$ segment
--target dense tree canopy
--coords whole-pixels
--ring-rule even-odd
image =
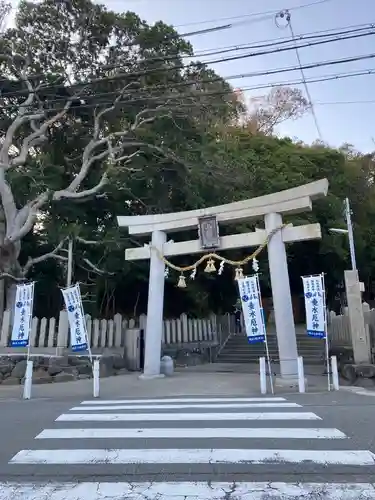
[[[325,177],[331,182],[328,198],[314,202],[314,211],[287,220],[296,224],[317,221],[322,225],[322,241],[294,244],[288,247],[289,269],[293,294],[301,292],[301,274],[325,272],[329,298],[332,302],[350,262],[346,237],[329,233],[329,227],[343,227],[343,199],[349,195],[352,204],[359,268],[370,299],[372,294],[373,258],[375,233],[374,156],[357,153],[348,144],[337,150],[323,144],[306,145],[273,136],[275,124],[309,111],[309,106],[298,89],[280,88],[272,91],[247,109],[229,85],[203,64],[192,62],[193,49],[172,27],[160,22],[151,26],[131,12],[119,14],[86,0],[46,0],[37,3],[21,1],[15,27],[4,32],[1,42],[1,85],[0,136],[3,149],[10,129],[23,109],[26,118],[13,134],[11,147],[2,158],[4,180],[0,179],[0,194],[5,215],[5,232],[1,237],[0,267],[8,285],[21,276],[35,279],[37,283],[36,313],[47,316],[57,314],[61,306],[58,288],[66,283],[66,238],[74,240],[74,279],[82,283],[87,311],[100,315],[112,315],[115,311],[134,315],[145,311],[147,300],[148,262],[127,263],[123,260],[125,247],[144,244],[145,240],[134,240],[117,228],[115,215],[135,215],[186,210],[236,201],[282,190]],[[176,274],[167,279],[165,313],[173,316],[183,311],[193,314],[231,310],[236,294],[232,271],[227,268],[221,277],[201,274],[183,290],[176,289]],[[8,187],[19,213],[30,214],[40,196],[47,195],[34,211],[27,231],[15,225],[18,220],[9,218],[7,201]],[[264,294],[270,295],[266,251],[259,257]],[[42,137],[29,138],[40,124],[53,119]],[[233,232],[249,230],[264,221],[252,221],[229,230]],[[174,240],[196,237],[196,232],[173,235]],[[176,258],[177,263],[190,264],[194,256]],[[231,258],[241,257],[243,251],[230,252]],[[25,105],[31,86],[34,99]],[[27,155],[20,159],[26,139]],[[11,253],[10,242],[18,248]]]

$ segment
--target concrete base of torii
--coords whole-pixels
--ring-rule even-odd
[[[289,376],[279,376],[275,378],[274,385],[275,387],[286,388],[293,388],[298,387],[299,383],[298,374],[297,377],[293,375]],[[305,388],[307,388],[307,380],[306,376],[304,380],[305,382]]]
[[[161,374],[152,374],[148,375],[147,373],[142,373],[138,378],[141,380],[149,380],[156,379],[165,378],[165,375],[160,373]]]

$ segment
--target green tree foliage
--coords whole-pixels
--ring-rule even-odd
[[[49,245],[61,250],[62,240],[68,236],[75,239],[79,265],[87,276],[88,270],[103,274],[90,257],[95,255],[101,263],[105,260],[107,270],[115,267],[116,241],[115,214],[124,211],[131,214],[166,211],[178,203],[183,207],[192,173],[199,165],[201,148],[208,125],[235,117],[238,105],[228,93],[229,85],[202,64],[183,64],[183,58],[192,54],[192,48],[172,28],[160,22],[151,27],[133,13],[116,14],[88,1],[46,1],[39,3],[21,2],[16,19],[16,27],[7,31],[1,41],[3,106],[0,117],[3,136],[1,196],[6,226],[0,261],[3,276],[16,278],[23,277],[41,257],[29,258],[31,254]],[[87,239],[104,242],[100,247],[96,243],[88,256]],[[26,236],[32,247],[20,245]],[[54,252],[52,257],[65,260],[65,256]]]
[[[232,202],[282,190],[325,177],[331,182],[328,198],[315,202],[313,212],[286,220],[295,224],[318,221],[322,226],[322,241],[294,244],[288,247],[289,268],[293,293],[301,293],[301,274],[325,272],[331,301],[349,263],[348,245],[344,236],[329,234],[329,227],[343,227],[342,201],[348,195],[352,203],[359,265],[362,279],[370,291],[373,277],[374,201],[374,159],[372,155],[361,155],[347,145],[338,151],[320,143],[309,146],[273,136],[274,127],[282,121],[295,118],[308,111],[308,104],[299,90],[284,88],[273,90],[248,110],[226,82],[201,63],[191,63],[192,47],[172,27],[160,22],[151,26],[131,12],[118,14],[88,0],[45,0],[41,2],[20,2],[15,27],[4,32],[2,42],[1,85],[3,104],[0,114],[2,142],[27,94],[27,82],[18,75],[27,61],[27,81],[37,88],[37,98],[27,112],[43,109],[47,117],[54,116],[71,100],[69,110],[49,127],[46,141],[34,145],[23,165],[6,170],[6,178],[19,210],[45,192],[50,193],[29,231],[22,237],[22,249],[14,254],[22,270],[28,259],[37,259],[64,244],[66,236],[74,240],[74,279],[82,283],[86,311],[111,316],[115,312],[137,314],[147,309],[148,262],[129,263],[124,261],[124,248],[144,244],[145,240],[133,240],[117,228],[116,216],[173,212]],[[186,290],[176,289],[177,276],[173,272],[166,282],[165,315],[176,315],[184,311],[193,314],[231,310],[236,292],[232,270],[226,269],[221,277],[199,273]],[[44,260],[36,266],[30,266],[28,276],[38,281],[36,306],[38,315],[57,314],[61,305],[57,286],[65,284],[66,261],[59,258]],[[107,142],[100,144],[79,189],[88,190],[100,183],[104,172],[109,181],[90,195],[79,199],[69,196],[53,199],[53,194],[69,185],[82,170],[82,154],[95,135],[100,116],[100,131],[96,139],[107,137]],[[260,258],[264,294],[270,294],[266,252]],[[29,127],[20,127],[14,140],[15,158],[32,124],[29,120]],[[260,220],[230,228],[221,228],[222,233],[250,230],[264,223]],[[175,241],[197,237],[196,231],[172,235]],[[190,264],[195,257],[185,256],[173,260],[180,264]],[[4,243],[0,259],[3,271],[17,272],[16,267],[4,268]],[[240,258],[244,251],[230,252],[230,258]]]

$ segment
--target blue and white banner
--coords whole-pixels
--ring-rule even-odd
[[[13,325],[10,343],[11,347],[24,347],[28,346],[31,327],[33,308],[34,287],[34,283],[29,284],[21,284],[17,285]]]
[[[265,327],[263,309],[262,309],[260,292],[259,287],[258,277],[256,276],[246,277],[238,280],[239,291],[247,337],[249,343],[264,342],[266,334]]]
[[[304,293],[306,314],[306,321],[307,335],[318,338],[326,338],[325,303],[325,299],[324,280],[323,275],[318,275],[316,276],[302,277]]]
[[[72,351],[79,351],[88,350],[86,322],[84,316],[80,291],[78,283],[75,285],[62,290],[64,300],[68,315],[68,319],[70,328],[70,343]]]

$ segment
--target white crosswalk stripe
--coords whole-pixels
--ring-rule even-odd
[[[373,500],[375,496],[375,485],[371,483],[314,483],[294,484],[278,482],[212,482],[109,482],[53,483],[41,483],[37,488],[35,483],[0,483],[1,499],[8,500],[116,500],[258,500]]]
[[[53,483],[49,484],[21,483],[0,483],[1,499],[30,498],[97,500],[142,499],[195,500],[237,498],[252,500],[267,498],[283,499],[314,498],[323,491],[327,500],[339,498],[344,500],[357,498],[361,492],[363,498],[375,498],[375,486],[369,483],[355,484],[302,483],[298,484],[242,481],[236,482],[219,482],[221,474],[213,471],[212,467],[219,467],[222,474],[228,466],[242,474],[249,469],[245,465],[264,468],[264,472],[272,477],[267,471],[268,466],[281,468],[297,466],[301,472],[304,467],[348,467],[375,467],[375,454],[368,450],[351,449],[350,439],[339,429],[325,427],[320,416],[280,397],[268,398],[179,398],[84,401],[58,417],[54,427],[42,430],[36,437],[35,443],[44,445],[19,451],[9,462],[12,466],[52,467],[60,465],[59,471],[80,467],[102,467],[120,471],[119,476],[125,481],[108,483]],[[163,477],[171,476],[171,481],[126,481],[127,471],[132,466],[153,468],[156,474],[163,470]],[[174,467],[185,464],[189,481],[173,481]],[[204,467],[210,476],[209,485],[198,477]]]
[[[287,439],[345,439],[346,435],[337,429],[323,428],[309,428],[305,429],[293,428],[224,428],[170,428],[166,429],[162,428],[134,428],[129,429],[119,428],[96,428],[74,429],[45,429],[35,439],[83,439],[96,438],[107,439],[111,438],[116,439],[146,438],[172,439],[176,439],[180,438],[185,439],[197,438],[202,439],[211,438],[240,439],[260,438]]]
[[[364,451],[306,450],[222,449],[139,449],[135,450],[127,449],[77,449],[71,450],[67,449],[59,450],[21,450],[10,462],[25,464],[132,464],[188,464],[217,463],[228,464],[247,463],[251,464],[276,463],[302,463],[306,461],[312,461],[316,464],[327,465],[333,464],[348,465],[374,465],[374,454],[369,451]]]

